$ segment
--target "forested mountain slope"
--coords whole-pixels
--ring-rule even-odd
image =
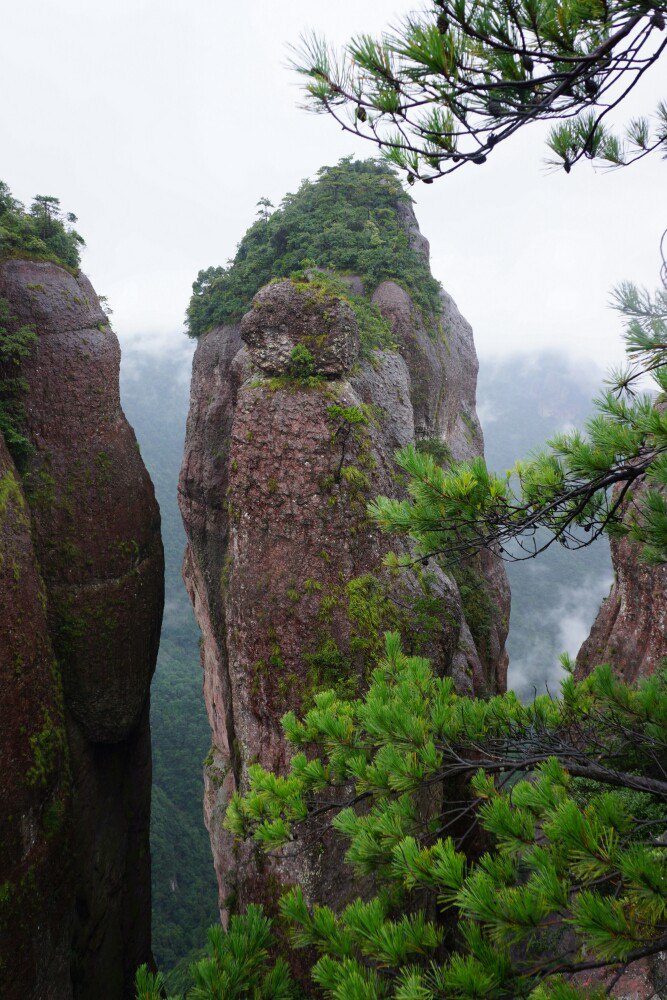
[[[208,836],[202,820],[202,762],[209,748],[210,736],[202,694],[202,675],[199,663],[198,632],[180,574],[185,539],[176,496],[189,396],[190,351],[183,350],[177,357],[124,350],[121,378],[122,403],[137,435],[143,458],[152,476],[161,510],[166,572],[164,620],[156,674],[152,685],[151,722],[153,734],[153,793],[151,831],[153,907],[153,948],[157,963],[165,970],[205,942],[205,929],[217,919],[216,886]]]

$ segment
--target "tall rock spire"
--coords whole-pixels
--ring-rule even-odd
[[[452,674],[460,691],[486,693],[504,689],[509,592],[502,565],[488,552],[472,572],[484,613],[468,618],[456,581],[433,565],[395,574],[383,562],[388,550],[405,551],[403,541],[382,535],[366,516],[366,503],[379,494],[399,495],[403,486],[392,456],[398,447],[419,441],[457,459],[481,454],[483,443],[475,409],[476,358],[470,327],[444,292],[439,318],[425,317],[399,283],[386,280],[373,290],[372,301],[389,325],[392,344],[375,350],[344,286],[331,284],[317,270],[261,288],[241,323],[213,328],[200,339],[194,359],[190,410],[179,498],[188,540],[183,573],[202,633],[204,691],[212,732],[212,749],[205,766],[205,815],[211,837],[223,923],[234,909],[257,899],[272,909],[283,886],[298,881],[312,900],[342,902],[356,889],[335,843],[322,852],[315,829],[279,862],[260,857],[248,845],[233,845],[221,822],[232,791],[247,788],[248,768],[255,762],[280,772],[290,757],[279,720],[286,711],[306,709],[316,690],[331,686],[352,693],[361,689],[382,645],[384,630],[399,629],[407,650],[429,656],[438,672]],[[409,209],[409,237],[427,255],[427,246]],[[343,278],[352,294],[364,291],[360,279],[348,274]]]

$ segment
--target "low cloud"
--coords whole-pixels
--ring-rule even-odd
[[[541,621],[539,638],[533,642],[529,654],[513,659],[511,653],[511,630],[508,644],[510,649],[510,661],[508,684],[524,701],[547,690],[557,695],[564,672],[558,660],[561,653],[568,652],[574,659],[583,642],[587,637],[603,600],[608,595],[614,576],[607,571],[602,574],[592,574],[575,587],[560,584],[554,588],[554,604]]]

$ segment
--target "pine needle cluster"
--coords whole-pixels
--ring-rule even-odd
[[[280,905],[297,948],[308,947],[320,954],[311,976],[327,997],[342,1000],[529,997],[533,1000],[569,1000],[594,994],[580,991],[571,976],[583,970],[609,966],[620,969],[667,946],[667,848],[662,840],[667,820],[667,669],[636,687],[626,686],[605,666],[580,683],[567,676],[559,700],[545,695],[526,707],[511,693],[485,701],[457,696],[450,678],[435,677],[427,660],[403,654],[397,633],[386,635],[385,653],[363,698],[344,701],[332,691],[317,694],[314,706],[302,720],[289,713],[283,720],[285,735],[297,751],[288,774],[281,777],[253,766],[248,793],[233,798],[225,823],[238,837],[251,837],[267,850],[299,851],[305,822],[320,818],[322,830],[332,827],[348,842],[346,860],[360,878],[374,877],[377,895],[355,900],[339,914],[326,906],[308,906],[298,886],[285,894]],[[488,846],[477,858],[469,848],[475,839]],[[468,789],[453,796],[463,779]]]
[[[567,170],[584,157],[608,166],[628,165],[657,149],[667,150],[667,104],[660,102],[653,116],[641,116],[631,120],[620,137],[604,121],[665,51],[665,4],[620,0],[497,0],[490,4],[470,0],[429,0],[423,10],[412,13],[378,39],[364,33],[352,39],[339,54],[317,35],[307,35],[295,51],[294,67],[304,78],[308,109],[330,114],[342,128],[378,146],[389,162],[408,172],[409,183],[419,179],[428,183],[469,163],[482,165],[497,146],[532,121],[555,121],[548,142],[553,158],[549,163]]]
[[[188,1000],[292,1000],[296,996],[294,984],[285,961],[281,959],[271,960],[270,955],[272,920],[263,914],[261,907],[250,904],[245,915],[232,917],[227,932],[220,926],[211,927],[208,934],[208,955],[193,964],[190,970],[195,984],[187,993]],[[164,1000],[166,993],[165,977],[160,973],[151,973],[144,964],[137,971],[135,980],[136,1000]]]

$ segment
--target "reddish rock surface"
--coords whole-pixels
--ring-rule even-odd
[[[387,281],[379,286],[372,299],[392,327],[399,351],[407,364],[409,375],[409,397],[412,405],[414,428],[412,440],[435,440],[445,443],[454,461],[466,461],[484,453],[483,435],[476,411],[476,388],[478,365],[471,326],[461,315],[452,298],[443,290],[441,294],[442,310],[437,326],[429,328],[404,289],[395,283]],[[493,623],[489,634],[477,644],[482,670],[474,679],[476,693],[504,691],[506,687],[508,657],[505,647],[509,624],[510,595],[509,584],[502,561],[488,551],[481,553],[475,571],[480,572],[493,599]],[[409,230],[421,253],[428,259],[428,243],[421,235],[409,206],[403,206],[404,212],[409,211]]]
[[[121,410],[119,395],[119,346],[90,283],[83,275],[73,276],[55,264],[10,260],[0,264],[0,295],[9,301],[13,315],[36,331],[38,343],[21,371],[27,383],[25,432],[34,450],[23,473],[23,486],[31,516],[35,551],[45,589],[48,626],[62,680],[72,788],[70,853],[75,904],[70,917],[72,944],[72,987],[74,997],[132,997],[135,965],[150,958],[150,864],[148,842],[151,773],[147,699],[159,641],[163,596],[163,563],[158,506],[134,436]]]
[[[43,588],[30,534],[30,516],[18,475],[0,434],[0,689],[2,693],[2,720],[0,726],[0,759],[3,765],[0,786],[0,996],[65,999],[71,997],[69,954],[73,905],[73,889],[67,847],[71,800],[61,687],[46,621]]]
[[[328,295],[314,287],[298,287],[287,279],[261,289],[253,299],[253,307],[246,315],[241,324],[243,340],[248,350],[252,364],[262,371],[271,374],[285,373],[289,370],[293,349],[303,347],[312,354],[318,371],[329,376],[337,376],[349,371],[359,352],[359,337],[354,313],[348,303],[333,295]]]
[[[381,286],[374,299],[393,323],[401,351],[377,353],[372,363],[351,359],[332,370],[327,336],[317,346],[316,362],[323,377],[319,385],[306,386],[264,374],[285,369],[270,362],[274,344],[283,358],[311,327],[337,337],[336,326],[316,317],[327,305],[307,302],[283,282],[263,288],[241,326],[217,328],[200,340],[194,359],[189,420],[179,493],[188,540],[183,573],[203,635],[204,692],[214,741],[205,771],[205,812],[219,884],[223,922],[231,906],[259,898],[271,907],[284,883],[299,881],[310,898],[336,903],[351,893],[351,882],[337,854],[308,848],[275,862],[256,857],[247,845],[234,846],[220,824],[231,792],[246,786],[249,763],[283,770],[289,757],[279,720],[286,710],[306,707],[317,687],[337,685],[348,691],[359,690],[387,627],[401,630],[406,648],[430,656],[439,671],[451,673],[462,691],[503,689],[509,594],[502,567],[490,557],[482,569],[496,606],[490,634],[480,657],[464,617],[457,585],[436,568],[395,578],[382,567],[383,555],[402,544],[377,532],[364,516],[367,500],[379,494],[397,495],[401,488],[393,461],[393,450],[422,436],[443,439],[456,457],[480,453],[482,442],[474,407],[476,360],[469,327],[446,298],[444,315],[452,321],[449,341],[423,327],[403,290],[389,282]],[[364,414],[364,421],[350,426],[343,413],[352,408]],[[342,310],[350,344],[357,342],[347,310]]]
[[[577,677],[583,677],[600,663],[611,663],[621,678],[629,682],[651,675],[667,655],[667,566],[653,566],[641,561],[640,546],[626,538],[619,539],[611,538],[611,553],[615,579],[610,594],[604,601],[590,633],[578,653],[576,667]],[[634,494],[640,496],[641,486]]]
[[[604,601],[588,637],[583,644],[577,656],[575,675],[580,680],[601,663],[609,663],[624,681],[631,683],[652,675],[667,655],[667,566],[651,566],[642,561],[640,546],[626,538],[618,539],[611,537],[610,544],[615,579],[609,595]],[[577,978],[577,985],[584,989],[610,989],[609,995],[617,1000],[661,1000],[667,993],[667,952],[632,964],[616,982],[613,972],[592,972]],[[641,496],[641,486],[635,489],[635,500]]]
[[[628,967],[618,979],[615,970],[584,973],[574,977],[573,983],[583,991],[608,990],[607,995],[618,1000],[664,1000],[667,989],[667,952],[661,952],[654,956],[637,961]]]

